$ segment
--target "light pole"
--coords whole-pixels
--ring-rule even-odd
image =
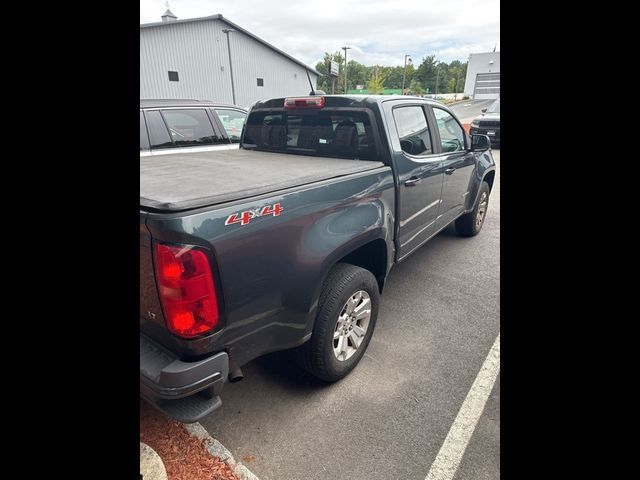
[[[347,50],[350,49],[351,49],[351,47],[345,46],[344,47],[340,47],[345,51],[345,70],[344,68],[345,74],[345,92],[343,93],[347,94]]]
[[[407,57],[410,63],[412,62],[412,61],[409,54],[405,54],[404,59],[403,79],[402,82],[402,93],[404,96],[405,82],[406,71],[407,61]]]
[[[231,81],[232,94],[233,102],[234,106],[236,103],[236,101],[234,85],[233,73],[231,57],[230,43],[229,34],[231,32],[235,32],[235,30],[231,29],[223,29],[222,31],[226,34],[228,47],[229,62]]]

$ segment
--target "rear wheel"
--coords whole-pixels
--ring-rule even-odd
[[[470,212],[459,217],[455,222],[455,227],[458,234],[462,236],[474,236],[478,234],[483,226],[487,211],[490,191],[488,183],[483,181],[480,188],[474,209]]]
[[[371,272],[351,264],[339,263],[329,273],[324,282],[319,302],[316,320],[311,339],[295,351],[295,358],[302,367],[313,375],[323,380],[331,382],[345,377],[359,362],[364,354],[373,333],[376,324],[379,302],[378,284]]]

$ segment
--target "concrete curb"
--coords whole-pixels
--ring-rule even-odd
[[[185,426],[188,432],[196,438],[204,440],[205,447],[210,454],[220,459],[229,465],[229,466],[240,480],[259,480],[257,476],[250,471],[247,467],[240,462],[236,461],[230,451],[208,433],[200,423],[194,423],[192,424],[186,424]]]
[[[457,100],[453,102],[444,105],[449,106],[454,105],[466,102],[470,102],[472,100],[468,99],[466,100]]]
[[[140,441],[140,471],[141,477],[145,480],[167,480],[167,473],[163,462],[159,455],[151,447]]]

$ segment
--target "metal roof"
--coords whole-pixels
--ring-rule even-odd
[[[294,62],[302,66],[309,71],[318,75],[321,76],[322,74],[313,68],[310,67],[281,50],[265,41],[243,28],[225,18],[220,14],[209,16],[170,21],[168,22],[157,22],[144,24],[140,24],[140,28],[161,27],[165,27],[177,24],[195,22],[200,21],[219,20],[224,22],[233,28],[241,32]]]

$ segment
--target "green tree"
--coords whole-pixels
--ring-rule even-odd
[[[458,93],[456,91],[460,85],[462,73],[462,64],[459,60],[454,60],[449,64],[448,69],[448,76],[446,88],[447,88],[446,93]]]
[[[458,93],[463,91],[467,67],[467,63],[462,63],[458,60],[454,60],[449,64],[436,60],[435,55],[424,56],[417,68],[412,62],[407,62],[406,72],[403,65],[397,66],[366,66],[354,60],[349,60],[347,73],[348,89],[354,89],[358,85],[368,86],[371,81],[376,85],[381,81],[384,87],[398,89],[402,87],[402,78],[405,73],[405,88],[415,94],[435,93],[437,84],[438,93],[453,93],[456,89],[456,81]],[[322,75],[318,80],[318,88],[331,94],[331,79],[328,74],[331,60],[335,61],[339,64],[340,74],[335,83],[335,94],[345,93],[344,85],[345,71],[344,58],[340,50],[334,53],[325,52],[323,60],[316,64],[316,68]]]
[[[348,63],[347,79],[348,81],[348,89],[355,89],[357,85],[366,85],[369,74],[368,67],[354,60],[350,60]]]
[[[448,68],[448,64],[445,62],[437,62],[436,69],[436,80],[434,92],[438,94],[443,93],[448,93],[449,72]]]
[[[317,84],[317,88],[322,90],[326,92],[330,92],[330,79],[328,75],[328,67],[324,62],[320,61],[315,65],[315,69],[322,75],[318,77]]]
[[[405,84],[405,88],[410,85],[414,82],[415,79],[415,85],[420,85],[422,89],[422,87],[419,81],[416,77],[415,75],[416,71],[413,64],[411,63],[407,63],[406,69]],[[402,84],[401,82],[398,88],[402,88]]]
[[[384,90],[384,78],[379,71],[379,67],[376,65],[370,79],[367,84],[367,88],[371,94],[382,94]]]
[[[317,88],[322,90],[327,93],[331,93],[331,77],[329,76],[330,68],[330,62],[333,60],[339,64],[340,76],[336,79],[335,90],[335,94],[344,93],[344,58],[339,51],[332,54],[327,52],[324,53],[324,57],[322,61],[317,63],[315,69],[322,74],[317,83]]]
[[[468,62],[461,64],[457,90],[459,94],[460,93],[464,92],[465,83],[466,77],[467,72]]]
[[[409,94],[414,95],[423,95],[425,92],[422,86],[418,80],[414,79],[409,85],[408,88]]]
[[[433,93],[435,91],[436,75],[436,64],[435,55],[424,56],[422,61],[416,70],[414,77],[429,93]]]

